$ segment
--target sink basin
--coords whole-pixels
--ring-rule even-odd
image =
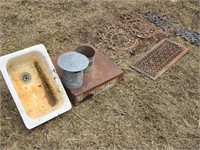
[[[71,109],[72,106],[61,82],[44,45],[40,44],[35,46],[18,51],[4,56],[0,57],[0,69],[7,85],[13,98],[27,129],[31,129]]]

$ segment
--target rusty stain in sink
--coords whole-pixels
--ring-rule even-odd
[[[22,60],[18,60],[11,62],[11,63],[8,67],[8,73],[12,81],[16,91],[23,106],[27,114],[30,118],[36,118],[42,115],[55,108],[59,103],[60,95],[57,91],[55,86],[52,85],[54,85],[52,80],[47,76],[48,72],[44,69],[44,65],[40,65],[42,64],[42,60],[37,59],[30,56],[28,59],[28,57]],[[31,81],[28,83],[23,83],[20,77],[25,71],[31,75]]]

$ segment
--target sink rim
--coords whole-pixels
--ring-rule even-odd
[[[71,109],[72,106],[66,93],[66,91],[65,91],[61,81],[49,56],[44,45],[43,44],[39,44],[31,47],[20,50],[10,54],[5,55],[0,57],[0,70],[5,81],[8,87],[14,101],[20,114],[25,125],[28,129],[31,129],[65,112]],[[19,97],[18,96],[17,91],[16,91],[8,73],[7,69],[7,65],[8,65],[10,61],[13,61],[19,57],[22,57],[27,54],[31,54],[29,53],[38,53],[42,57],[48,66],[48,69],[52,72],[51,77],[52,75],[52,78],[56,77],[55,80],[56,85],[60,92],[61,96],[61,100],[62,105],[60,105],[56,106],[56,108],[36,118],[30,118],[23,107]]]

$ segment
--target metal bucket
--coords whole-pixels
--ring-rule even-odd
[[[75,51],[86,56],[87,57],[89,61],[89,65],[88,66],[84,71],[85,72],[91,72],[93,68],[93,63],[95,59],[95,51],[92,47],[88,46],[81,46],[77,48],[76,47]]]
[[[63,79],[62,79],[64,86],[70,89],[79,88],[83,83],[83,70],[88,67],[89,62],[88,58],[85,56],[79,53],[75,52],[68,52],[66,53],[65,53],[59,57],[57,62],[59,67],[63,69]]]

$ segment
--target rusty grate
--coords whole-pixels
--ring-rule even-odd
[[[124,28],[127,32],[129,32],[133,35],[139,38],[146,39],[151,38],[151,37],[155,38],[155,34],[156,36],[157,34],[163,32],[156,27],[156,26],[151,23],[145,18],[141,15],[137,14],[133,15],[125,14],[123,14],[119,17],[121,17],[122,21],[121,25],[123,29]]]
[[[134,69],[148,77],[154,80],[155,80],[163,73],[173,64],[185,54],[188,52],[188,49],[178,44],[167,39],[164,39],[157,44],[150,50],[145,53],[142,57],[135,61],[129,66]]]
[[[132,52],[132,51],[136,50],[135,49],[139,44],[139,39],[135,37],[134,37],[129,33],[123,29],[118,26],[116,26],[110,25],[109,27],[108,25],[104,32],[101,36],[104,42],[107,44],[108,48],[110,48],[114,50],[124,51],[128,50]]]

